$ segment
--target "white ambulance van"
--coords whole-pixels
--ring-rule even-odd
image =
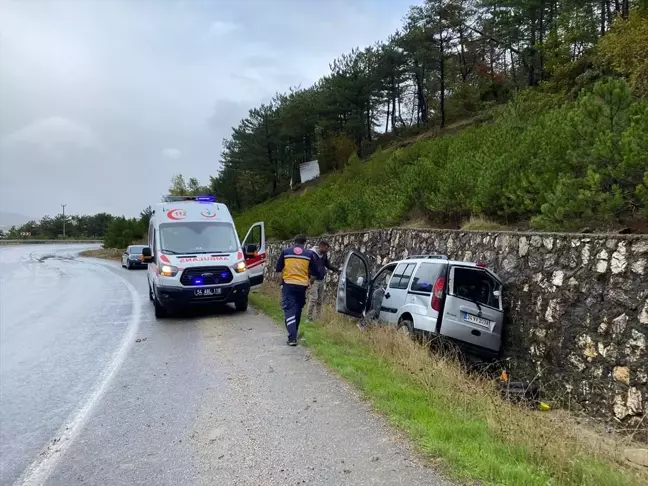
[[[150,221],[148,233],[148,246],[142,250],[142,260],[148,264],[149,299],[153,302],[157,319],[165,317],[171,309],[204,304],[233,303],[238,311],[247,310],[249,292],[262,284],[264,268],[267,260],[264,222],[259,222],[252,225],[242,243],[239,239],[232,216],[224,204],[217,203],[212,196],[167,196],[162,203],[156,205]]]

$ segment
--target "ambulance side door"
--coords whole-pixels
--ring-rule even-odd
[[[267,262],[267,254],[264,222],[257,222],[252,225],[248,231],[243,241],[242,245],[245,261],[252,290],[257,290],[263,282],[264,278],[264,272]]]

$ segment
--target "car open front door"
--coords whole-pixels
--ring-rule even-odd
[[[448,274],[449,279],[441,323],[440,334],[457,340],[495,352],[500,351],[503,324],[502,289],[502,283],[496,275],[484,268],[451,265]]]
[[[250,227],[242,244],[245,257],[245,262],[247,267],[252,291],[258,289],[264,281],[264,272],[267,260],[267,254],[265,236],[265,228],[263,222],[257,222]]]
[[[336,300],[336,311],[356,317],[361,317],[366,308],[369,286],[370,288],[369,275],[369,263],[367,258],[362,254],[352,250],[346,257],[344,265],[340,276]]]

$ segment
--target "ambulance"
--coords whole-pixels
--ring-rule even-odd
[[[249,292],[258,288],[262,283],[267,258],[264,222],[258,222],[252,225],[241,244],[232,217],[226,205],[216,202],[213,196],[166,196],[163,201],[155,206],[148,228],[148,246],[142,250],[142,261],[148,264],[147,274],[149,297],[154,306],[156,319],[166,317],[172,310],[195,305],[232,303],[239,312],[247,309]]]

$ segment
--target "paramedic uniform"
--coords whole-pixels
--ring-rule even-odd
[[[298,329],[301,317],[302,310],[306,301],[306,293],[309,283],[310,275],[316,275],[315,260],[315,256],[313,252],[300,245],[294,246],[283,250],[277,262],[276,271],[281,272],[282,286],[282,305],[285,315],[285,322],[288,333],[288,342],[296,342]]]

